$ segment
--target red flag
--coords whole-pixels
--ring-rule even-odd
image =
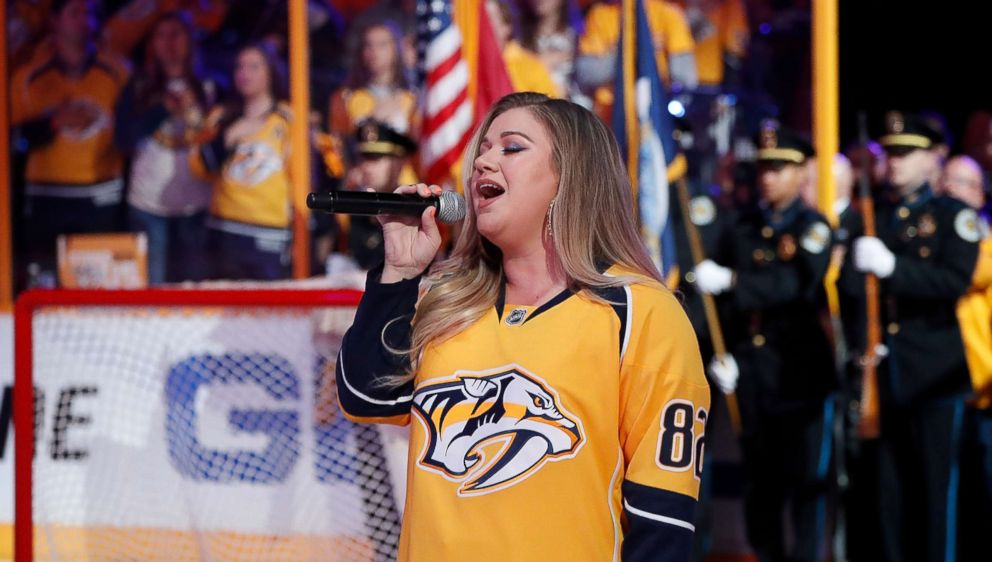
[[[477,65],[477,87],[475,103],[475,114],[477,120],[482,118],[489,109],[499,98],[514,91],[512,84],[503,59],[501,50],[496,40],[484,2],[480,0],[478,13],[479,19],[479,35]]]

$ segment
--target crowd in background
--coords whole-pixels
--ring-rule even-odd
[[[144,232],[148,242],[148,278],[151,285],[213,279],[282,279],[290,276],[293,217],[290,124],[295,117],[287,108],[287,18],[285,2],[209,0],[41,0],[7,2],[12,124],[16,287],[53,286],[57,236],[71,233]],[[881,140],[916,120],[899,117],[871,130],[880,141],[852,145],[839,155],[815,155],[790,142],[783,128],[769,147],[760,125],[769,116],[807,134],[811,126],[809,1],[648,0],[646,4],[662,77],[670,89],[694,197],[689,220],[706,227],[719,215],[736,222],[727,232],[740,234],[753,217],[755,240],[777,241],[777,247],[755,247],[730,274],[733,258],[710,268],[697,292],[742,297],[747,263],[792,262],[797,253],[820,254],[828,240],[837,244],[832,267],[837,270],[854,255],[845,244],[861,226],[845,222],[857,204],[857,177],[874,186],[893,185],[893,156],[902,162],[907,146]],[[384,191],[418,180],[422,79],[417,66],[416,1],[311,0],[308,4],[310,30],[312,190],[369,189]],[[557,0],[485,0],[485,6],[513,88],[567,98],[609,119],[620,8],[616,2]],[[980,237],[987,237],[987,193],[992,164],[992,114],[977,111],[965,125],[959,143],[939,113],[922,114],[917,137],[926,138],[924,178],[936,196],[950,196],[977,213]],[[813,219],[810,232],[764,234],[763,208],[758,200],[769,199],[762,150],[798,150],[798,190],[807,208],[818,207],[814,158],[834,158],[840,230],[820,234]],[[370,269],[382,256],[382,236],[373,220],[314,214],[310,222],[311,274]],[[854,501],[849,512],[852,542],[868,534],[864,505]],[[925,212],[907,236],[921,242],[927,228],[946,228]],[[765,347],[766,333],[731,334],[752,350]],[[992,424],[985,415],[984,427],[986,464],[992,468]],[[970,227],[952,221],[945,227],[970,238]],[[682,272],[682,289],[695,282],[690,263]],[[827,358],[845,365],[856,353]],[[863,343],[861,335],[849,335],[851,349]],[[766,325],[773,313],[756,304]],[[936,250],[914,247],[922,259]],[[864,264],[857,271],[880,274]],[[748,512],[753,521],[768,514]],[[775,491],[780,483],[761,481]]]
[[[145,231],[149,245],[149,279],[152,284],[220,278],[274,279],[289,276],[289,142],[281,135],[292,117],[287,108],[287,7],[280,1],[175,0],[27,1],[8,2],[13,139],[15,143],[15,233],[18,288],[53,284],[55,238],[62,233]],[[798,116],[806,123],[808,80],[790,81],[788,96],[769,69],[794,67],[793,76],[808,75],[807,45],[798,50],[779,47],[808,34],[808,8],[801,3],[683,0],[646,3],[662,76],[677,95],[678,111],[694,134],[687,136],[694,174],[706,183],[728,183],[736,136],[747,136],[761,115]],[[412,0],[310,0],[311,124],[315,166],[311,183],[315,189],[354,188],[358,180],[356,136],[359,122],[371,118],[418,142],[423,84],[417,65],[416,3]],[[567,0],[488,0],[485,4],[514,89],[565,96],[608,117],[620,17],[617,3]],[[346,232],[325,217],[314,217],[312,273],[322,273],[329,251],[348,248]],[[411,182],[418,177],[416,152],[406,155],[400,182]],[[211,259],[210,255],[245,256],[237,266]],[[264,180],[266,187],[246,189]]]

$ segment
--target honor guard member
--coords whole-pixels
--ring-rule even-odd
[[[412,139],[380,121],[368,119],[358,125],[355,136],[358,157],[353,181],[357,183],[357,189],[389,193],[400,183],[400,176],[410,157],[417,150],[417,144]],[[349,223],[341,225],[341,231],[346,233],[347,251],[361,269],[368,270],[382,262],[384,258],[384,250],[382,228],[376,217],[336,215],[337,220]]]
[[[957,303],[957,314],[974,393],[967,403],[962,444],[960,503],[961,526],[958,560],[965,562],[984,560],[988,557],[986,531],[992,528],[992,241],[986,216],[981,213],[986,206],[983,171],[977,161],[966,155],[958,155],[948,160],[941,178],[941,192],[962,202],[979,212],[979,227],[982,234],[979,255],[968,292]]]
[[[670,219],[674,232],[677,267],[673,268],[665,282],[667,286],[681,294],[684,306],[699,340],[702,358],[707,362],[713,354],[713,346],[704,308],[702,293],[696,285],[695,264],[689,232],[690,227],[697,231],[704,260],[726,265],[730,263],[733,247],[732,241],[735,218],[733,210],[719,203],[700,182],[686,180],[685,185],[688,200],[687,221],[679,194],[682,186],[673,184],[669,190]],[[688,122],[676,118],[676,129],[673,134],[680,144],[689,130]],[[734,389],[725,380],[713,381],[726,394]],[[724,294],[717,297],[718,308],[723,311],[730,295]]]
[[[955,313],[955,303],[967,291],[976,262],[980,237],[977,212],[957,200],[934,194],[928,181],[938,160],[933,148],[941,139],[920,117],[891,111],[886,117],[885,132],[880,141],[888,156],[887,179],[889,185],[875,201],[877,237],[864,237],[861,220],[851,232],[852,244],[839,285],[844,292],[864,291],[864,272],[879,277],[882,338],[887,354],[878,366],[880,425],[878,481],[882,543],[885,559],[893,562],[909,560],[955,560],[955,519],[960,441],[964,410],[964,398],[970,387],[961,333]],[[863,349],[864,341],[855,342],[856,349]],[[863,322],[860,313],[853,321]]]
[[[839,318],[833,318],[837,340],[843,339],[843,347],[838,340],[836,353],[840,367],[841,383],[838,416],[842,416],[842,442],[836,451],[844,456],[838,458],[835,465],[840,486],[839,495],[842,518],[838,518],[838,527],[843,526],[844,547],[848,560],[854,562],[878,560],[882,558],[881,551],[876,480],[877,448],[876,440],[864,440],[859,436],[860,403],[864,364],[860,355],[852,353],[851,346],[864,338],[865,323],[863,317],[853,321],[857,315],[844,314],[851,310],[864,310],[863,292],[856,301],[838,287],[837,291]],[[857,170],[845,155],[838,153],[834,161],[835,195],[834,209],[838,225],[834,233],[834,246],[827,278],[827,286],[837,283],[851,244],[851,229],[860,224],[860,198],[857,183],[866,182],[872,191],[871,166],[866,162],[858,162]],[[858,157],[867,158],[869,148],[859,147]]]
[[[823,282],[831,256],[831,231],[824,216],[802,203],[799,190],[806,177],[806,160],[815,154],[811,145],[800,136],[770,120],[763,123],[758,142],[760,205],[741,214],[734,229],[732,268],[705,261],[695,268],[697,289],[714,294],[731,292],[738,331],[727,335],[734,355],[723,362],[711,360],[709,372],[717,379],[740,376],[738,395],[742,419],[742,449],[746,473],[745,506],[748,539],[761,560],[818,560],[824,533],[825,502],[831,458],[833,405],[830,394],[836,383],[832,348],[825,323],[827,306]],[[787,552],[783,511],[788,503],[794,537],[791,550]]]

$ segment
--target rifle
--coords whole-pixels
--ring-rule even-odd
[[[868,272],[865,276],[866,315],[866,341],[860,362],[862,370],[861,383],[861,396],[859,404],[859,417],[857,428],[859,436],[863,439],[873,439],[878,437],[880,429],[877,371],[878,358],[876,350],[881,340],[878,277]],[[859,112],[858,117],[859,144],[866,150],[859,165],[859,204],[863,222],[864,236],[876,236],[875,213],[869,178],[868,137],[865,112]]]
[[[690,215],[690,203],[687,183],[684,176],[679,178],[676,182],[681,211],[691,251],[693,264],[697,265],[706,259],[697,227],[692,221]],[[705,293],[700,292],[715,357],[721,358],[726,355],[726,347],[713,296]],[[741,420],[736,393],[725,394],[732,427],[736,435],[741,435]]]

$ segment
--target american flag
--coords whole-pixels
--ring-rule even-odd
[[[468,96],[469,70],[462,53],[462,35],[452,19],[451,0],[418,0],[417,12],[424,90],[423,126],[420,151],[425,182],[439,184],[450,178],[452,166],[456,163],[471,135],[474,119],[472,103]]]

